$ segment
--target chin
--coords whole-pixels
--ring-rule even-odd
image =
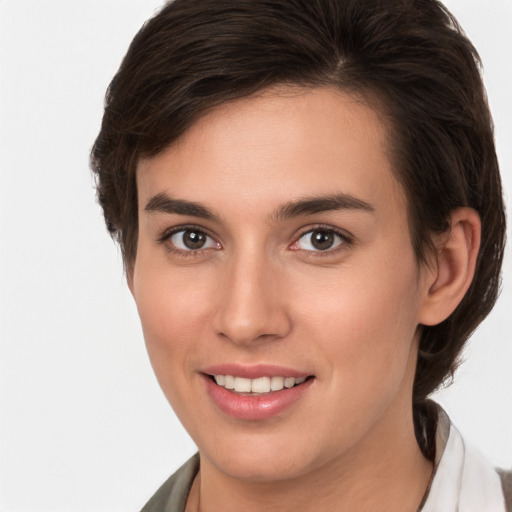
[[[215,443],[212,450],[199,448],[202,461],[205,458],[222,473],[236,479],[255,482],[275,482],[297,478],[311,471],[315,465],[315,454],[310,452],[298,439],[294,441],[293,436],[279,436],[275,439],[271,439],[267,436],[259,436],[253,434],[246,436],[242,436],[236,440],[232,439]]]

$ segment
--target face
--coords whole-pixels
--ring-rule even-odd
[[[139,204],[139,235],[137,256],[130,284],[138,309],[151,362],[165,395],[201,452],[202,462],[229,476],[252,480],[279,480],[304,475],[318,468],[372,456],[380,445],[399,437],[410,411],[417,347],[417,328],[427,287],[411,247],[405,203],[387,154],[386,129],[376,112],[356,98],[328,87],[306,91],[285,89],[270,91],[219,107],[199,120],[180,140],[161,153],[140,163],[137,176]]]

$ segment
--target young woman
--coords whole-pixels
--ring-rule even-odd
[[[128,282],[139,311],[151,363],[167,398],[200,451],[161,487],[143,511],[336,510],[367,511],[510,511],[510,475],[497,471],[461,438],[443,411],[426,398],[451,374],[466,340],[490,311],[496,299],[504,245],[505,219],[490,117],[479,72],[477,53],[446,9],[436,0],[177,0],[167,5],[139,31],[108,91],[102,127],[91,154],[108,229],[122,246]]]

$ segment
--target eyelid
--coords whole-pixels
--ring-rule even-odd
[[[158,242],[165,242],[168,238],[177,233],[181,231],[191,230],[195,230],[204,233],[212,238],[216,238],[209,232],[209,230],[201,226],[192,224],[184,224],[182,225],[178,225],[170,227],[163,229],[157,239]]]
[[[289,249],[296,251],[301,251],[309,255],[318,256],[324,256],[331,255],[339,250],[341,250],[347,246],[353,245],[354,241],[353,236],[345,231],[329,225],[317,224],[319,225],[309,226],[301,231],[294,239]],[[302,249],[298,247],[295,247],[303,237],[316,231],[323,231],[332,233],[341,239],[341,242],[334,247],[324,250],[312,250]]]
[[[332,254],[345,247],[354,243],[353,235],[345,231],[330,225],[316,224],[302,229],[294,238],[294,241],[290,244],[289,248],[294,251],[301,251],[309,255],[317,256],[328,255]],[[315,231],[324,231],[333,233],[341,239],[341,243],[332,248],[324,250],[306,250],[298,247],[294,247],[302,237]],[[157,242],[164,244],[174,235],[180,232],[189,230],[196,231],[203,233],[217,244],[216,250],[223,248],[216,237],[210,233],[208,229],[194,224],[184,224],[165,229],[157,238]],[[184,250],[174,246],[168,250],[185,255],[190,255],[199,253],[212,249],[211,247],[207,248],[192,249]]]
[[[183,225],[180,225],[165,229],[157,238],[157,243],[166,244],[175,234],[186,231],[194,231],[203,233],[209,238],[214,241],[217,246],[215,249],[219,249],[222,247],[214,235],[211,234],[208,229],[201,226],[190,224]],[[185,250],[174,246],[168,249],[174,252],[185,254],[196,254],[213,248],[212,247],[193,249],[189,249]]]

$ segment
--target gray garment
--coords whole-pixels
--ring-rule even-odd
[[[192,457],[183,465],[161,486],[140,512],[185,512],[187,500],[195,477],[199,469],[199,454],[197,453]]]
[[[503,489],[505,498],[505,504],[507,512],[512,512],[512,470],[508,471],[498,470],[499,476],[500,474]]]

